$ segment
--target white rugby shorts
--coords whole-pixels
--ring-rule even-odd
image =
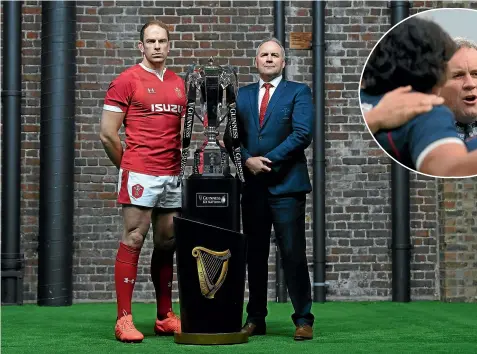
[[[118,189],[118,203],[125,204],[130,204],[140,206],[155,208],[181,208],[182,200],[181,185],[177,186],[178,176],[153,176],[125,170],[121,168],[119,172]]]

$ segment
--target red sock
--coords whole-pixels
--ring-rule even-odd
[[[115,265],[115,283],[117,299],[117,306],[118,318],[120,318],[126,314],[131,314],[131,308],[132,296],[137,274],[137,266],[140,253],[140,249],[128,246],[121,242],[118,249]]]
[[[166,317],[167,313],[172,311],[172,291],[173,269],[173,259],[174,251],[170,250],[169,251],[159,250],[154,248],[151,261],[151,277],[156,291],[157,313],[157,318],[162,319]]]

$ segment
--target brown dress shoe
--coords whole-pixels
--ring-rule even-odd
[[[263,323],[263,325],[257,325],[253,323],[249,322],[242,327],[241,332],[242,333],[246,333],[249,335],[247,336],[261,335],[265,335],[266,333],[266,327]]]
[[[295,336],[294,334],[294,339],[298,341],[301,340],[308,340],[313,339],[313,329],[310,325],[304,324],[305,325],[300,325],[296,327]]]

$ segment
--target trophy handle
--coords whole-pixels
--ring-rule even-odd
[[[194,153],[194,159],[192,175],[193,174],[197,175],[200,174],[199,167],[201,164],[201,152],[198,148]]]
[[[191,141],[193,126],[194,117],[196,113],[195,111],[196,97],[196,89],[195,82],[191,82],[187,88],[186,86],[188,99],[187,98],[186,113],[185,118],[182,145],[181,167],[180,174],[178,180],[178,184],[180,184],[182,180],[185,170],[187,162],[190,143]]]
[[[232,87],[234,95],[235,98],[238,94],[238,77],[236,69],[233,66],[229,65],[224,65],[226,66],[222,66],[222,67],[224,71],[228,72],[229,79],[230,78],[234,80],[230,82],[228,86],[231,87]]]
[[[219,125],[229,116],[230,107],[230,103],[235,102],[237,94],[238,88],[238,82],[236,70],[230,65],[221,66],[223,72],[221,75],[221,86],[222,88],[220,97],[222,101],[220,105],[221,109],[220,111],[223,111],[225,106],[225,112],[218,117]]]
[[[227,90],[230,85],[230,84],[224,86],[223,83],[221,86],[222,90],[220,90],[220,94],[219,97],[221,101],[218,105],[218,110],[221,114],[221,115],[217,117],[218,121],[220,126],[228,115],[229,107],[227,100]],[[225,107],[225,111],[223,114],[224,109]]]
[[[221,116],[219,120],[219,124],[223,124],[222,123],[225,119],[226,117],[227,119],[228,114],[227,112],[225,113]]]
[[[236,97],[233,86],[229,85],[227,88],[228,92],[227,99],[229,108],[228,111],[228,120],[229,134],[232,139],[233,159],[235,163],[237,174],[241,182],[245,182],[243,171],[241,147],[239,138],[238,133],[238,127],[236,113],[236,102],[235,97]]]
[[[198,115],[200,114],[196,114],[198,113],[194,111],[194,116],[198,118],[202,123],[204,123],[204,119],[203,118]]]
[[[200,76],[199,76],[196,64],[191,64],[188,68],[185,75],[184,82],[185,90],[186,94],[188,94],[190,90],[190,88],[192,84],[196,84],[196,86]]]

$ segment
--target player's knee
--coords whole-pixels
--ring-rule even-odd
[[[123,242],[124,243],[131,247],[137,248],[141,248],[143,244],[145,237],[139,229],[134,229],[125,233],[124,239]]]
[[[174,251],[176,246],[175,239],[174,237],[170,238],[163,238],[154,243],[154,247],[162,251]]]

